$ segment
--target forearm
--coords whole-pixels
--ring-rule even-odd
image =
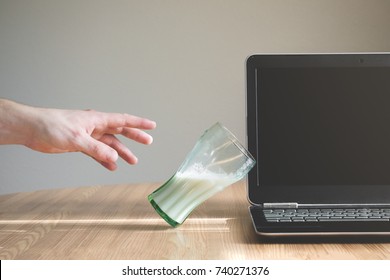
[[[26,145],[32,133],[31,125],[34,114],[34,108],[27,106],[11,101],[3,99],[0,99],[0,144],[17,144]]]

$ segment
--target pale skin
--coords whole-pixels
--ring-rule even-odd
[[[21,104],[5,99],[0,99],[0,144],[16,144],[23,145],[38,152],[50,153],[81,152],[91,157],[108,169],[114,171],[117,167],[117,161],[119,156],[129,164],[136,164],[138,159],[115,135],[121,135],[142,144],[148,145],[152,143],[153,138],[143,130],[151,130],[156,127],[156,123],[148,119],[127,114],[98,112],[93,110],[68,110],[34,107]]]

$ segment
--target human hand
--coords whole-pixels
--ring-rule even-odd
[[[14,130],[18,136],[14,144],[22,144],[34,150],[47,153],[81,152],[91,157],[100,163],[109,170],[115,170],[117,167],[116,162],[119,156],[130,164],[136,164],[138,160],[136,156],[115,136],[119,134],[142,144],[151,144],[153,140],[151,136],[142,130],[154,129],[156,126],[155,122],[147,119],[126,114],[112,113],[106,113],[89,110],[82,111],[76,110],[63,110],[57,109],[37,108],[14,103],[12,104],[17,110],[12,113],[17,115],[15,123],[20,127],[14,127]]]

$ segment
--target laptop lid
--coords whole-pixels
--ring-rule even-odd
[[[248,200],[254,205],[262,205],[266,203],[294,203],[306,205],[353,205],[390,204],[390,53],[375,53],[373,54],[327,54],[253,55],[247,59],[247,119],[248,149],[258,162],[248,175]]]

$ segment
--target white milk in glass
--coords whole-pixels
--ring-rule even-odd
[[[160,189],[156,190],[153,200],[157,203],[161,210],[173,220],[180,224],[184,222],[184,221],[194,208],[218,192],[237,181],[237,177],[224,174],[204,173],[200,174],[198,173],[188,172],[182,173],[178,172],[164,185],[163,192],[159,193]]]

